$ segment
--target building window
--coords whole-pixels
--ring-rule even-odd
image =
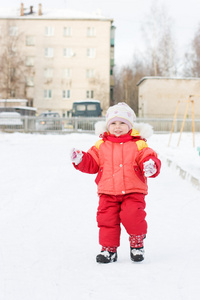
[[[54,36],[54,27],[48,26],[46,26],[45,29],[45,36]]]
[[[96,28],[94,27],[87,27],[87,35],[88,37],[92,37],[96,36]]]
[[[116,27],[115,26],[111,26],[110,39],[110,40],[111,47],[114,47],[115,43],[115,31]]]
[[[95,58],[96,54],[96,49],[94,48],[87,48],[87,57],[91,58]]]
[[[88,91],[90,90],[86,91],[86,98],[92,98],[90,99],[94,98],[94,91],[92,90]]]
[[[11,90],[10,93],[10,97],[16,98],[15,97],[16,95],[15,90]]]
[[[44,92],[44,98],[48,99],[52,98],[52,90],[48,89],[45,89]]]
[[[63,51],[63,56],[65,57],[69,57],[67,58],[72,57],[74,56],[74,52],[73,52],[72,48],[64,48]]]
[[[68,98],[69,100],[70,96],[70,90],[63,90],[62,95],[63,98]]]
[[[113,100],[114,98],[114,91],[112,87],[110,90],[110,100]]]
[[[94,69],[87,69],[86,72],[86,77],[89,78],[93,78],[95,74],[95,73]]]
[[[28,87],[34,86],[34,78],[32,77],[26,77],[26,86],[30,86]]]
[[[54,55],[54,49],[52,48],[46,48],[44,49],[45,51],[44,50],[45,55],[44,53],[45,57],[53,57]]]
[[[34,46],[35,44],[35,37],[33,36],[26,36],[26,46]]]
[[[9,29],[9,36],[17,36],[18,34],[18,27],[14,26],[10,26]]]
[[[64,27],[63,30],[63,36],[72,36],[72,28],[70,27]]]
[[[53,76],[53,68],[46,68],[44,71],[44,77],[47,78],[52,78]]]
[[[63,78],[65,78],[66,79],[71,77],[71,69],[67,68],[63,70]]]
[[[27,57],[26,58],[26,66],[34,66],[34,57],[29,56]]]

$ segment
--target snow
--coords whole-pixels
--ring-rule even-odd
[[[97,140],[97,136],[88,134],[48,135],[14,133],[12,134],[0,133],[0,174],[1,190],[0,213],[0,294],[2,300],[61,300],[65,299],[74,300],[78,299],[85,300],[92,299],[97,300],[120,299],[133,300],[184,300],[197,299],[200,295],[200,256],[198,252],[200,245],[199,229],[200,225],[200,193],[197,187],[191,183],[187,176],[183,180],[177,171],[177,165],[200,180],[200,157],[196,148],[200,143],[200,133],[195,134],[196,145],[193,149],[192,133],[183,133],[179,147],[177,144],[179,133],[173,134],[171,143],[168,148],[169,134],[155,134],[148,140],[148,144],[159,153],[162,163],[162,168],[160,176],[154,179],[149,179],[149,193],[146,198],[147,208],[148,233],[145,242],[146,257],[143,263],[134,263],[130,260],[128,236],[123,228],[121,239],[121,245],[118,251],[118,262],[106,265],[97,264],[95,258],[100,249],[98,242],[98,230],[96,224],[96,210],[98,202],[94,180],[95,175],[83,174],[72,167],[69,157],[70,150],[74,147],[86,150]]]
[[[29,100],[23,99],[0,99],[0,103],[27,103],[28,101]]]
[[[156,143],[156,149],[160,154],[163,159],[168,161],[169,164],[170,162],[173,168],[178,167],[185,171],[187,177],[193,176],[195,178],[200,181],[200,158],[199,153],[197,149],[200,145],[200,133],[191,134],[193,133],[182,133],[184,134],[176,133],[172,133],[170,142],[170,135],[153,135],[150,140],[151,143],[152,139],[155,145]]]
[[[0,7],[0,17],[9,19],[10,18],[21,18],[26,19],[24,18],[31,19],[63,19],[61,18],[68,19],[94,19],[111,20],[113,19],[107,18],[101,14],[101,10],[97,10],[96,12],[90,13],[77,10],[65,9],[64,8],[60,9],[54,8],[55,9],[50,9],[42,8],[42,15],[38,15],[38,7],[34,8],[33,13],[30,13],[30,8],[24,8],[24,15],[20,17],[20,4],[18,9],[14,8],[7,7],[9,8],[4,7]]]

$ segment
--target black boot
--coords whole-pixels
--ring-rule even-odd
[[[144,260],[144,248],[142,247],[140,248],[130,248],[130,254],[131,260],[135,262],[139,262]]]
[[[117,252],[101,251],[101,253],[97,255],[96,260],[99,263],[108,263],[117,261]]]

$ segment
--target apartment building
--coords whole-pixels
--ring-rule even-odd
[[[20,67],[20,63],[15,63],[18,65],[11,68],[9,74],[18,73],[18,78],[22,79],[16,85],[12,79],[8,80],[10,86],[7,90],[0,85],[0,98],[24,98],[28,99],[30,105],[37,108],[38,113],[46,111],[55,111],[59,112],[61,116],[66,116],[74,101],[89,99],[96,99],[101,101],[102,108],[106,110],[113,100],[113,89],[114,83],[113,79],[114,57],[114,31],[113,20],[102,16],[100,12],[90,14],[72,11],[65,9],[51,9],[43,8],[40,3],[38,7],[31,6],[27,8],[22,4],[18,9],[0,10],[0,58],[5,53],[5,42],[11,46],[12,57],[16,56],[22,58],[24,68]],[[26,80],[23,86],[23,80]]]

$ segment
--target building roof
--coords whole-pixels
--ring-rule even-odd
[[[148,79],[164,80],[200,80],[200,78],[194,77],[169,77],[153,76],[145,76],[147,77],[142,77],[138,83],[137,82],[137,86],[138,86],[144,81]]]
[[[31,6],[32,7],[27,7],[23,6],[23,11],[24,15],[21,15],[21,6],[17,7],[19,8],[0,8],[0,19],[69,19],[94,20],[105,20],[114,21],[110,18],[107,18],[101,14],[101,10],[95,11],[97,12],[89,13],[80,11],[76,11],[67,9],[46,9],[41,6],[41,16],[39,13],[39,7]]]

